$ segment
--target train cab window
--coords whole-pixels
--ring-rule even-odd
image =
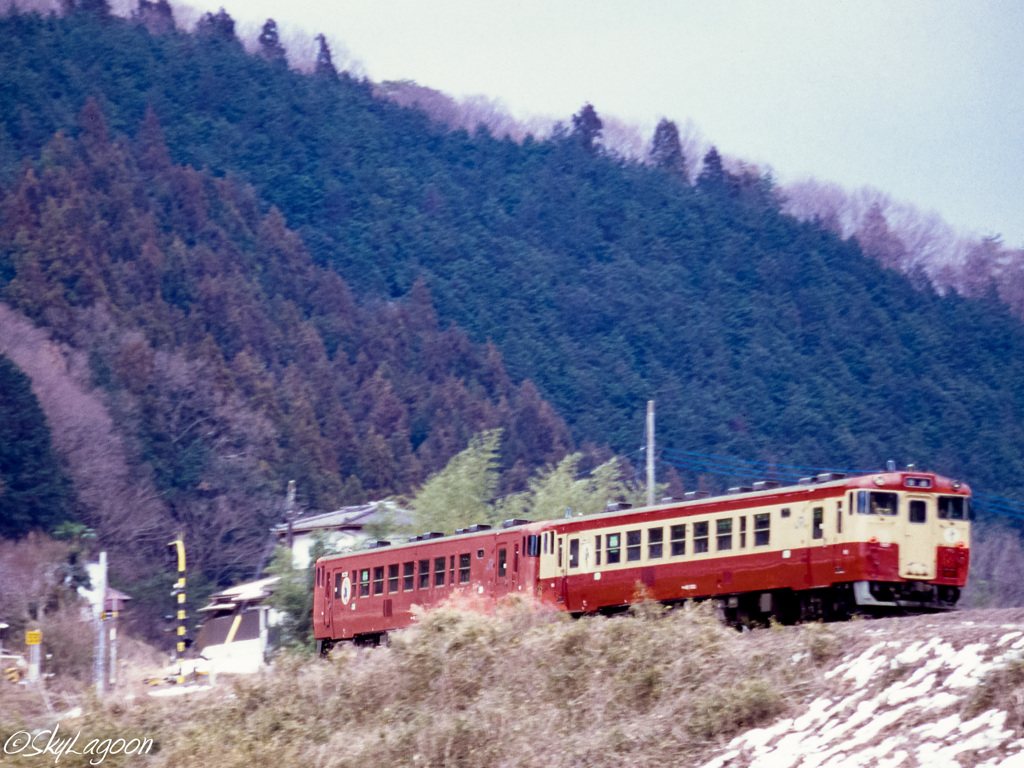
[[[343,574],[339,572],[335,574],[334,585],[334,598],[341,598],[341,587]]]
[[[693,549],[694,553],[704,553],[709,551],[709,536],[708,531],[709,525],[707,521],[702,522],[697,522],[693,523]]]
[[[498,550],[498,566],[497,577],[505,577],[507,572],[507,554],[506,549],[503,548]]]
[[[641,557],[642,531],[638,530],[634,530],[626,532],[627,540],[627,562],[639,561]]]
[[[754,546],[767,546],[770,542],[770,513],[754,514]]]
[[[388,592],[392,594],[399,592],[399,564],[392,564],[388,566]]]
[[[732,540],[733,520],[729,518],[727,519],[720,519],[716,521],[716,525],[717,551],[732,550]]]
[[[579,567],[579,539],[573,539],[569,540],[569,555],[568,566],[570,569]]]
[[[445,564],[446,558],[442,556],[442,557],[435,558],[434,567],[434,587],[443,587],[445,584]]]
[[[909,522],[920,524],[926,522],[926,502],[922,500],[911,500],[909,506]]]
[[[429,559],[419,560],[418,589],[424,590],[429,589],[430,583],[430,563]]]
[[[812,525],[812,539],[823,539],[823,532],[824,510],[822,507],[813,508]]]
[[[360,572],[360,581],[359,583],[360,597],[368,597],[370,594],[370,580],[369,582],[370,574],[369,569],[362,569]]]
[[[415,584],[415,563],[411,561],[403,564],[403,591],[413,591]]]
[[[526,543],[524,551],[524,556],[531,557],[537,557],[540,553],[540,537],[537,535],[531,535],[526,537]]]
[[[374,589],[373,591],[374,595],[381,595],[384,591],[384,566],[374,567]]]
[[[615,533],[613,534],[607,534],[606,538],[607,548],[607,565],[616,564],[620,562],[621,558],[621,534]]]
[[[470,582],[470,575],[471,557],[469,553],[459,555],[459,584],[465,584]]]
[[[969,508],[966,498],[958,496],[939,496],[938,501],[938,518],[946,520],[967,520],[969,516]]]
[[[868,514],[888,516],[896,516],[898,512],[898,495],[892,492],[864,491],[857,491],[857,514]]]
[[[670,551],[672,556],[680,556],[686,554],[686,524],[672,525],[670,531],[671,540],[670,541]]]
[[[601,549],[602,537],[600,534],[595,537],[595,565],[600,567],[601,563],[601,557],[602,553]]]
[[[746,548],[747,531],[747,517],[742,515],[739,519],[740,525],[740,533],[739,548],[743,549]]]
[[[663,543],[664,529],[660,527],[648,529],[648,559],[658,559],[663,557]]]

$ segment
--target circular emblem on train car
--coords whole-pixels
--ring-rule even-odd
[[[954,527],[946,528],[943,535],[945,540],[948,544],[953,544],[957,542],[960,538],[958,530]]]
[[[349,577],[347,574],[343,579],[341,585],[341,599],[343,604],[347,605],[351,598],[351,582]]]

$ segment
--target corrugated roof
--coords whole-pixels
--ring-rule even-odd
[[[362,505],[346,507],[331,512],[302,516],[295,519],[292,524],[293,534],[328,529],[337,529],[347,527],[360,527],[376,521],[386,515],[399,524],[411,522],[411,514],[406,510],[398,507],[391,502],[376,501]],[[288,528],[287,522],[272,526],[271,531],[279,535],[286,535]]]

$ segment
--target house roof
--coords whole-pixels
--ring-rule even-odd
[[[381,521],[387,518],[398,524],[406,524],[411,521],[411,515],[407,510],[400,508],[392,502],[384,501],[376,501],[362,505],[346,507],[330,512],[297,517],[292,522],[292,532],[296,534],[328,529],[361,528],[366,525]],[[287,522],[272,526],[271,531],[279,536],[287,536],[288,528]]]
[[[239,603],[260,601],[271,595],[280,577],[273,576],[234,586],[211,595],[209,604],[198,610],[203,611],[220,611],[232,609]]]

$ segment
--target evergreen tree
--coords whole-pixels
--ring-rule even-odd
[[[501,429],[495,429],[476,435],[465,450],[454,457],[443,470],[427,480],[412,502],[415,524],[420,531],[441,531],[448,533],[469,525],[488,521],[491,516],[490,501],[498,484],[498,451],[501,438]]]
[[[697,181],[699,187],[707,191],[721,192],[726,190],[727,175],[724,169],[721,156],[713,145],[703,158],[703,165]]]
[[[590,103],[587,103],[580,111],[572,117],[573,128],[571,134],[589,154],[596,154],[603,127],[603,123]]]
[[[273,18],[268,18],[263,27],[260,35],[258,39],[261,55],[270,62],[279,62],[284,61],[286,57],[284,48],[280,43],[276,22]]]
[[[50,433],[45,416],[31,387],[30,379],[5,356],[0,355],[0,511],[0,537],[19,537],[34,529],[49,530],[62,521],[70,518],[70,485],[60,466],[52,447]]]
[[[222,6],[216,15],[207,11],[196,24],[196,34],[200,36],[228,41],[235,41],[235,22]]]
[[[682,149],[678,129],[673,121],[663,118],[657,126],[652,141],[649,157],[651,163],[657,167],[686,178],[685,158]]]
[[[318,34],[316,38],[318,45],[318,50],[315,69],[315,75],[336,79],[338,74],[332,60],[331,52],[325,37],[323,34]]]

